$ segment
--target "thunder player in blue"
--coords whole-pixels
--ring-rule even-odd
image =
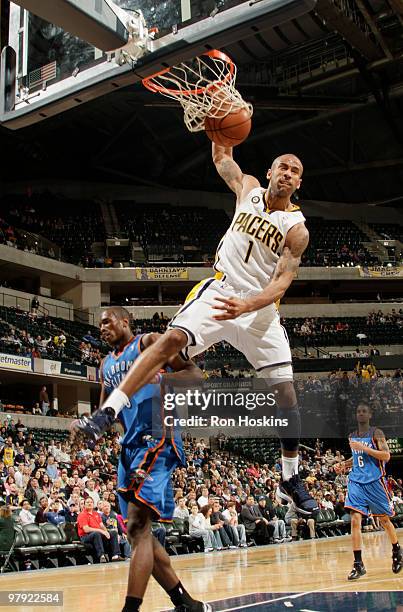
[[[353,456],[348,460],[334,466],[337,473],[344,473],[347,469],[352,468],[348,478],[347,497],[345,503],[345,508],[351,511],[351,530],[354,559],[353,569],[348,576],[348,580],[355,580],[367,573],[363,563],[361,553],[362,546],[361,529],[362,516],[366,517],[370,513],[374,516],[378,516],[384,529],[387,533],[392,545],[392,571],[396,574],[400,572],[403,566],[403,558],[395,529],[389,518],[394,515],[393,505],[385,481],[385,463],[390,460],[390,452],[383,432],[378,428],[370,426],[371,411],[368,403],[362,402],[358,405],[356,413],[358,429],[350,435],[349,441]]]
[[[177,611],[184,612],[209,612],[212,608],[207,604],[194,600],[187,592],[172,568],[168,554],[151,533],[151,520],[168,521],[172,519],[174,505],[171,478],[173,470],[178,466],[185,465],[185,458],[180,435],[164,425],[160,384],[169,384],[174,379],[176,385],[188,384],[202,378],[201,371],[190,361],[184,362],[178,355],[166,364],[172,372],[154,377],[134,395],[118,417],[124,429],[118,472],[118,492],[122,514],[127,520],[128,534],[133,550],[130,566],[127,595],[123,612],[138,612],[151,574],[170,597]],[[100,324],[101,336],[113,349],[104,360],[101,369],[102,378],[101,405],[112,391],[116,389],[142,351],[158,340],[159,334],[152,333],[134,336],[130,328],[130,314],[122,307],[111,307],[102,312]]]

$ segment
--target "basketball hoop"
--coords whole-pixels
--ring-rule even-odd
[[[218,50],[211,50],[194,59],[182,62],[176,66],[170,67],[143,79],[142,83],[146,88],[155,93],[159,93],[169,98],[179,101],[184,110],[184,122],[189,131],[196,132],[204,130],[205,117],[222,118],[245,107],[252,117],[253,109],[252,105],[244,101],[242,97],[235,87],[237,68],[233,61],[224,53]]]

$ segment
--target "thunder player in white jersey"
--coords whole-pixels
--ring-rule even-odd
[[[94,437],[101,434],[112,418],[128,403],[128,399],[177,353],[187,358],[191,358],[224,339],[241,351],[256,370],[259,376],[264,377],[277,393],[277,404],[280,418],[288,419],[288,426],[280,433],[283,479],[277,494],[285,501],[294,501],[300,513],[309,515],[317,509],[317,504],[307,493],[298,476],[298,446],[300,434],[300,417],[294,388],[291,353],[286,333],[280,322],[277,304],[293,281],[309,239],[302,212],[291,201],[292,194],[300,187],[303,168],[301,161],[293,154],[284,154],[275,159],[267,173],[268,187],[261,187],[257,179],[243,173],[233,158],[231,149],[213,144],[213,160],[219,174],[236,196],[236,207],[234,219],[218,247],[215,265],[216,275],[201,282],[192,290],[183,306],[172,320],[166,333],[137,359],[119,387],[112,392],[104,406],[92,417],[90,427],[88,422],[80,428],[82,433]],[[111,415],[111,419],[107,418],[105,407]]]

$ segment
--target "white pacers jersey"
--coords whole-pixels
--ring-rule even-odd
[[[231,226],[221,240],[217,249],[214,269],[220,274],[216,276],[235,288],[246,290],[260,291],[265,288],[273,276],[277,263],[283,251],[287,233],[294,225],[306,221],[298,206],[294,206],[290,211],[269,210],[264,200],[265,188],[258,187],[250,191],[246,198],[237,206]]]

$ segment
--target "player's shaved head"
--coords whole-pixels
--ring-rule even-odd
[[[272,164],[271,169],[274,170],[276,166],[283,162],[287,163],[289,165],[298,165],[300,169],[300,176],[302,176],[303,170],[303,165],[301,161],[297,156],[293,154],[287,153],[288,154],[283,154],[279,156],[274,160]]]
[[[131,317],[131,316],[128,310],[123,307],[119,306],[112,306],[107,308],[106,308],[104,312],[106,312],[110,315],[113,314],[117,319],[122,320],[127,319],[130,323]]]

